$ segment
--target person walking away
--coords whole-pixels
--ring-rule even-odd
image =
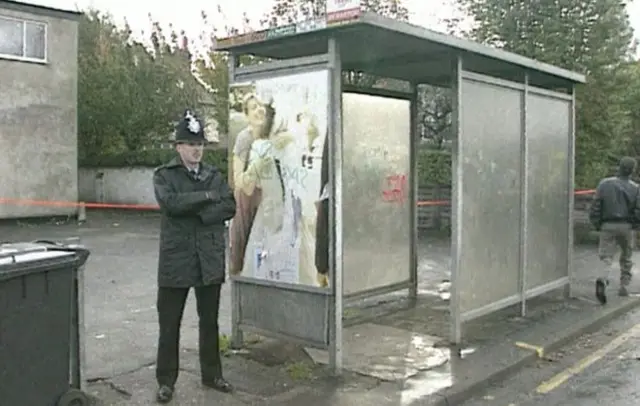
[[[601,277],[596,279],[596,296],[601,304],[606,304],[607,300],[606,289],[609,284],[609,279],[613,269],[613,262],[617,249],[620,248],[620,279],[619,296],[628,296],[627,288],[631,281],[632,273],[633,234],[640,224],[640,207],[638,199],[639,187],[630,178],[636,168],[636,159],[629,157],[623,157],[620,162],[617,176],[603,179],[599,182],[589,213],[590,221],[599,233],[599,257],[607,265],[607,277]]]
[[[156,169],[153,178],[155,197],[160,207],[161,219],[158,276],[157,308],[159,321],[159,334],[156,373],[158,388],[156,398],[159,403],[167,403],[172,400],[179,369],[179,342],[181,322],[189,290],[194,287],[199,321],[199,355],[202,385],[226,393],[233,392],[233,387],[223,378],[220,358],[218,321],[221,287],[225,280],[225,222],[235,215],[236,207],[235,200],[225,177],[214,166],[201,162],[206,142],[203,123],[190,111],[186,111],[176,128],[175,145],[178,157]]]

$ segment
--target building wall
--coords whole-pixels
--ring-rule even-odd
[[[137,168],[80,168],[78,177],[79,181],[78,187],[80,201],[91,202],[121,204],[131,204],[152,205],[156,204],[153,187],[153,168]]]
[[[33,7],[22,10],[14,5],[8,9],[0,1],[0,16],[20,18],[47,23],[47,64],[25,62],[0,58],[0,149],[3,154],[0,164],[0,198],[76,202],[78,197],[77,143],[77,21],[44,12],[37,12]],[[1,203],[0,208],[0,219],[73,214],[77,211],[74,207],[60,207]]]

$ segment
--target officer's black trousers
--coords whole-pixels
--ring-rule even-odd
[[[156,371],[156,377],[159,385],[166,385],[173,388],[176,382],[179,371],[179,347],[181,323],[189,288],[175,288],[159,287],[157,301],[157,308],[159,319],[159,336]],[[197,311],[199,318],[199,355],[202,380],[209,383],[222,376],[222,372],[219,348],[219,337],[218,318],[220,299],[221,285],[218,284],[194,288],[197,302]]]

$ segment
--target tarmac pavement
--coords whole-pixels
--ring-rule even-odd
[[[0,225],[0,234],[3,240],[28,241],[39,239],[61,239],[80,236],[81,241],[91,252],[85,271],[85,342],[87,358],[85,377],[90,380],[108,378],[141,368],[154,362],[157,337],[157,318],[155,305],[157,257],[159,238],[159,217],[154,214],[90,211],[87,224],[78,226],[75,221],[39,224],[21,222],[17,224],[10,222]],[[181,339],[182,347],[188,350],[197,350],[197,318],[195,308],[195,299],[191,293],[185,312]],[[225,286],[220,312],[220,325],[223,333],[230,333],[230,314],[228,286]]]
[[[256,340],[247,351],[225,358],[225,375],[240,389],[236,395],[227,396],[203,390],[199,385],[197,362],[197,319],[193,297],[189,298],[182,329],[182,373],[178,386],[177,405],[292,405],[322,406],[360,405],[399,406],[437,404],[460,404],[463,398],[481,389],[483,378],[498,376],[496,371],[505,371],[512,365],[522,366],[532,361],[531,352],[514,347],[514,341],[533,343],[550,349],[582,334],[601,321],[615,317],[635,306],[638,299],[619,300],[615,297],[605,310],[592,299],[593,283],[601,268],[592,247],[578,247],[574,257],[577,271],[573,289],[581,299],[566,301],[558,291],[530,302],[528,318],[521,319],[512,308],[467,324],[465,328],[466,343],[470,356],[446,349],[447,362],[406,373],[416,361],[406,354],[405,378],[391,381],[347,372],[339,381],[327,379],[326,372],[312,363],[300,349],[291,349],[267,340]],[[155,384],[153,374],[157,333],[155,299],[159,220],[157,214],[89,212],[87,224],[78,226],[74,221],[33,225],[29,223],[0,223],[1,240],[23,241],[77,237],[90,249],[91,255],[85,270],[86,377],[91,383],[88,390],[100,398],[104,406],[151,405]],[[407,345],[424,336],[433,338],[427,353],[434,354],[438,346],[436,338],[448,337],[447,282],[449,275],[449,249],[447,241],[425,240],[420,245],[419,278],[420,299],[416,307],[378,318],[365,328],[394,332]],[[222,334],[230,333],[230,301],[228,286],[223,289],[220,317]],[[394,306],[396,296],[390,295],[375,307]],[[371,341],[385,341],[385,337],[366,337]],[[363,362],[367,362],[367,354],[361,354]]]
[[[619,406],[635,406],[640,404],[640,388],[638,384],[640,375],[640,311],[637,310],[607,324],[597,331],[582,336],[559,351],[549,354],[543,359],[523,369],[503,382],[463,403],[459,406],[489,406],[493,405],[512,406],[594,406],[598,405]]]
[[[156,287],[157,252],[159,241],[159,217],[152,213],[97,211],[89,211],[86,224],[77,225],[74,220],[42,223],[8,221],[0,225],[1,241],[30,241],[38,239],[64,239],[77,236],[91,252],[85,271],[85,321],[86,335],[85,342],[87,358],[85,378],[95,380],[112,377],[150,365],[154,362],[157,336],[157,318],[155,305]],[[434,245],[429,243],[422,247],[431,253],[420,265],[421,286],[426,291],[448,277],[448,248],[445,241]],[[194,295],[190,294],[184,316],[180,346],[186,350],[197,351],[197,320]],[[221,334],[231,334],[230,293],[229,285],[225,283],[222,293],[219,322]]]

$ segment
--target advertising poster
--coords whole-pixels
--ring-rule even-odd
[[[351,20],[359,17],[361,5],[359,0],[327,0],[326,5],[326,19],[328,24],[336,23]]]
[[[326,212],[328,196],[324,187],[328,181],[326,166],[326,147],[328,119],[328,71],[312,72],[257,80],[252,82],[235,84],[230,87],[229,146],[229,181],[237,201],[237,212],[230,226],[230,249],[229,268],[231,274],[290,283],[323,287],[327,285],[328,239]]]

